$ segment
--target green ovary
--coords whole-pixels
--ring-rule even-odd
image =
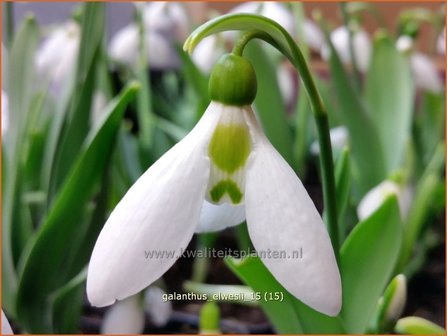
[[[211,189],[210,192],[211,199],[216,203],[220,201],[223,196],[224,196],[227,192],[233,204],[237,204],[241,202],[242,198],[243,195],[238,186],[235,182],[229,179],[227,180],[222,180]]]
[[[235,124],[221,124],[216,127],[209,145],[209,155],[216,166],[226,173],[232,174],[244,165],[250,153],[250,137],[248,129],[245,125]]]

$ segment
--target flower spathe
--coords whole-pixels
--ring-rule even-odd
[[[111,214],[96,243],[90,262],[87,281],[87,292],[90,302],[96,306],[105,306],[136,293],[156,280],[171,267],[190,241],[195,231],[205,229],[199,222],[203,211],[210,207],[205,202],[217,207],[222,206],[235,213],[226,224],[234,224],[241,219],[240,212],[244,208],[250,237],[257,251],[286,251],[290,257],[294,250],[303,249],[303,258],[270,259],[261,253],[260,257],[273,275],[289,292],[313,308],[328,315],[337,315],[341,306],[341,281],[330,239],[320,216],[304,187],[294,172],[267,139],[249,104],[254,97],[252,87],[244,97],[237,91],[236,103],[216,101],[215,95],[224,100],[225,90],[219,85],[217,90],[210,89],[212,101],[199,122],[189,134],[148,169],[130,189]],[[146,257],[145,251],[175,251],[177,257]],[[237,85],[242,85],[244,76],[239,76]]]

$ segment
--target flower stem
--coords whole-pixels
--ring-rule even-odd
[[[312,108],[318,132],[318,137],[320,148],[320,161],[325,209],[327,214],[327,222],[329,234],[331,239],[337,261],[339,260],[339,230],[337,221],[336,193],[334,171],[334,167],[330,137],[330,132],[328,117],[326,108],[319,93],[308,65],[300,49],[290,36],[284,31],[283,33],[288,43],[291,52],[288,56],[300,74],[301,79],[307,92]],[[282,48],[271,35],[261,31],[249,31],[240,38],[233,48],[233,53],[241,56],[244,48],[251,39],[259,38],[275,46],[278,50],[282,51]]]

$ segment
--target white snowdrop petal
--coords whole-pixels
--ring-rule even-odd
[[[288,68],[287,64],[284,63],[279,66],[277,73],[277,79],[279,87],[282,97],[285,102],[287,106],[292,106],[293,103],[296,97],[298,88],[297,87],[297,83],[294,79],[295,74]]]
[[[89,265],[87,281],[87,295],[93,306],[105,306],[141,291],[169,269],[189,242],[198,223],[209,176],[210,166],[206,153],[210,135],[214,128],[221,111],[221,104],[211,103],[204,115],[196,126],[188,135],[148,169],[129,190],[113,211],[101,232],[94,248]],[[175,252],[175,256],[150,254],[164,251]]]
[[[445,33],[445,26],[442,32],[439,36],[437,40],[437,52],[443,55],[445,55],[446,44]]]
[[[303,185],[290,167],[264,136],[251,110],[247,108],[246,117],[255,140],[254,148],[247,171],[246,200],[246,214],[249,233],[252,241],[263,262],[277,280],[293,295],[314,309],[328,315],[334,316],[339,313],[341,306],[341,281],[330,239],[323,222],[318,212]],[[283,254],[281,258],[268,258],[267,251],[274,253]],[[298,257],[302,250],[302,258]]]
[[[180,60],[176,51],[173,44],[168,37],[160,33],[153,32],[149,32],[146,36],[146,45],[148,56],[149,65],[151,69],[164,70],[175,69],[180,66]]]
[[[315,51],[319,52],[323,46],[324,44],[324,36],[320,28],[312,21],[308,19],[306,19],[303,24],[304,35],[305,41],[309,48]]]
[[[120,301],[118,301],[108,309],[104,317],[101,328],[101,334],[141,334],[144,330],[145,320],[145,316],[139,295],[135,295]]]
[[[403,35],[398,38],[396,42],[396,46],[397,50],[403,53],[407,53],[411,51],[414,46],[414,42],[412,38],[411,37],[407,35]]]
[[[9,322],[2,309],[1,314],[2,314],[1,319],[2,328],[1,333],[3,335],[10,335],[14,334],[11,327]]]
[[[400,192],[401,194],[399,185],[394,182],[390,181],[384,181],[366,193],[362,200],[360,202],[357,208],[357,213],[360,220],[364,220],[375,212],[382,204],[387,197],[391,194],[395,194],[399,198]]]
[[[9,124],[9,102],[7,94],[2,90],[1,93],[1,126],[2,124],[1,131],[3,135],[8,130]]]
[[[223,43],[219,43],[218,39],[218,35],[214,34],[207,37],[200,41],[200,42],[194,50],[191,56],[193,61],[200,70],[207,74],[209,74],[215,64],[218,60],[225,52],[224,48]]]
[[[163,300],[163,295],[166,294],[163,290],[155,286],[151,286],[145,291],[144,296],[144,302],[145,310],[149,315],[154,325],[158,327],[162,327],[166,325],[172,313],[172,306],[171,301],[167,301]]]
[[[36,54],[36,67],[39,74],[43,76],[48,76],[51,80],[57,84],[66,78],[74,68],[76,64],[77,57],[80,39],[80,30],[78,24],[72,21],[69,21],[51,33],[38,50]]]
[[[109,50],[110,57],[114,60],[122,63],[127,65],[131,65],[136,63],[138,54],[138,43],[139,38],[138,27],[134,24],[129,24],[116,33],[113,37],[110,43]]]
[[[217,205],[204,201],[200,217],[199,225],[196,229],[196,233],[210,232],[219,231],[229,227],[235,226],[241,223],[245,220],[245,206],[243,205],[234,206],[227,203]]]
[[[330,130],[330,137],[332,149],[334,151],[340,150],[344,148],[348,143],[349,139],[349,134],[347,128],[343,126],[338,126],[340,127],[335,127]],[[320,152],[319,142],[316,140],[311,144],[310,148],[310,152],[314,155],[318,155]]]
[[[434,63],[429,57],[421,53],[416,52],[411,55],[410,60],[411,68],[415,84],[417,88],[435,93],[443,91],[442,83]]]
[[[368,35],[364,30],[361,30],[353,33],[353,47],[357,65],[359,70],[362,72],[366,72],[369,66],[371,54],[371,42]],[[335,49],[337,52],[341,60],[345,64],[351,64],[351,55],[349,45],[349,31],[344,25],[336,29],[332,32],[330,37]],[[328,46],[324,44],[321,54],[323,59],[328,60],[330,56],[330,50]]]

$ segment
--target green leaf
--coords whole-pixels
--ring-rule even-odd
[[[421,100],[420,109],[416,112],[414,130],[414,139],[417,150],[416,154],[417,158],[418,172],[422,173],[424,169],[429,162],[439,142],[444,139],[445,117],[445,95],[428,92],[424,92]]]
[[[339,228],[340,242],[343,242],[346,236],[347,232],[347,227],[346,222],[344,219],[345,212],[349,202],[351,186],[351,182],[350,175],[351,177],[350,162],[350,153],[348,148],[344,148],[337,160],[335,164],[335,177],[336,183],[337,205],[337,209]]]
[[[271,274],[259,258],[254,256],[250,256],[239,260],[231,258],[225,259],[226,263],[235,274],[255,291],[261,293],[261,298],[260,303],[278,333],[334,333],[341,334],[345,332],[339,317],[330,317],[320,313],[312,309],[289,294],[276,280]],[[280,292],[283,296],[283,300],[279,301],[267,301],[263,298],[264,293],[273,293]]]
[[[276,63],[271,60],[263,49],[255,43],[252,43],[245,48],[245,55],[250,61],[255,69],[258,85],[258,92],[254,104],[264,130],[267,136],[274,146],[288,162],[293,166],[293,142],[292,133],[286,118],[287,114],[286,109],[279,87],[277,80]]]
[[[14,257],[12,251],[12,237],[16,235],[13,231],[22,230],[22,224],[19,217],[20,204],[21,174],[22,156],[24,143],[23,139],[32,97],[32,88],[34,81],[34,56],[38,41],[39,33],[37,23],[33,17],[27,17],[17,33],[12,45],[8,64],[9,70],[8,84],[10,125],[7,132],[2,138],[7,159],[3,162],[9,165],[6,168],[9,177],[3,181],[2,196],[2,287],[3,305],[10,315],[15,316],[15,309],[14,305],[17,283],[16,272],[14,268]]]
[[[402,227],[397,199],[395,195],[388,197],[379,209],[371,216],[356,226],[346,240],[341,249],[341,260],[340,264],[343,287],[343,303],[341,315],[348,333],[364,333],[368,324],[371,320],[379,298],[392,275],[393,269],[397,260],[402,240]]]
[[[85,288],[85,281],[87,274],[87,268],[86,268],[61,288],[51,295],[52,299],[52,312],[53,330],[57,333],[79,333],[79,318],[81,315],[83,299],[83,295]]]
[[[414,87],[408,57],[406,57],[397,50],[394,42],[389,36],[379,36],[374,43],[374,50],[367,77],[365,92],[365,99],[371,113],[370,115],[376,125],[383,150],[387,174],[388,174],[399,168],[403,161],[407,142],[410,132],[413,112],[414,92]]]
[[[101,43],[104,35],[105,17],[105,9],[104,4],[98,3],[85,3],[82,17],[81,28],[81,38],[75,77],[71,100],[66,117],[64,129],[61,130],[59,142],[54,160],[50,187],[51,195],[56,193],[70,170],[73,163],[76,159],[82,144],[89,131],[91,105],[95,87],[96,71],[98,63]]]
[[[386,172],[384,163],[383,150],[381,145],[376,127],[366,110],[357,92],[353,86],[330,39],[327,37],[326,39],[331,49],[331,55],[329,63],[332,79],[332,83],[337,99],[339,107],[340,117],[344,124],[348,128],[350,139],[350,143],[352,150],[353,170],[353,174],[356,180],[359,184],[361,194],[365,193],[374,186],[381,182],[386,176]]]
[[[258,257],[250,256],[243,259],[226,258],[225,261],[227,265],[243,282],[249,286],[256,292],[260,292],[262,294],[272,292],[279,292],[283,293],[283,301],[265,301],[262,297],[260,303],[265,312],[274,326],[277,332],[283,334],[293,334],[304,333],[301,324],[296,314],[293,302],[294,298],[281,286],[266,268],[262,262]]]
[[[129,84],[122,93],[109,104],[108,111],[102,124],[90,134],[81,150],[81,154],[71,171],[65,183],[56,198],[43,224],[37,233],[35,242],[25,263],[17,297],[17,312],[22,324],[27,331],[37,333],[52,333],[51,313],[49,302],[49,295],[68,281],[71,267],[65,263],[65,256],[71,253],[70,248],[79,248],[72,245],[72,237],[78,227],[95,187],[101,178],[113,149],[113,145],[123,116],[125,107],[135,95],[138,88],[137,84]]]

